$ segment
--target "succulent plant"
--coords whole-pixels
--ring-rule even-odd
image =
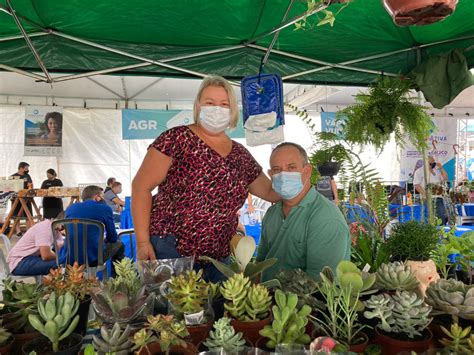
[[[3,281],[4,285],[3,294],[3,301],[6,311],[3,317],[3,326],[11,332],[15,334],[32,331],[34,330],[28,320],[28,315],[33,314],[38,314],[37,305],[38,300],[41,296],[42,290],[42,285],[34,284],[28,284],[21,281],[14,281],[8,278]]]
[[[231,324],[231,320],[227,317],[223,317],[214,323],[213,326],[214,330],[211,330],[208,337],[204,343],[203,343],[210,351],[221,348],[225,351],[238,351],[245,345],[245,341],[242,337],[242,332],[236,333]]]
[[[184,322],[183,321],[179,322],[175,320],[173,315],[162,315],[160,314],[156,316],[148,316],[147,321],[148,321],[147,325],[148,329],[155,333],[159,343],[162,351],[168,353],[171,346],[175,345],[182,346],[186,347],[186,343],[183,339],[189,335],[189,333]]]
[[[125,283],[117,283],[110,279],[109,281],[102,284],[100,288],[95,288],[91,294],[93,300],[92,305],[97,315],[105,322],[110,324],[117,323],[126,324],[141,317],[148,313],[147,311],[153,307],[152,301],[153,299],[153,294],[148,294],[144,285],[136,292],[131,292]]]
[[[341,288],[350,287],[352,294],[367,294],[372,292],[371,289],[375,282],[376,278],[375,274],[371,274],[361,271],[355,264],[350,261],[346,260],[341,260],[337,266],[336,271],[336,280],[338,284]]]
[[[449,314],[454,315],[467,320],[474,320],[474,285],[465,285],[463,282],[452,279],[440,279],[435,282],[430,283],[426,292],[426,302],[433,307],[434,310]]]
[[[417,289],[419,285],[419,283],[409,266],[402,262],[398,262],[386,263],[382,264],[379,268],[376,273],[376,284],[378,288],[386,290],[411,291]]]
[[[148,328],[143,328],[134,334],[132,341],[134,345],[132,349],[133,350],[138,354],[149,344],[158,340]]]
[[[368,310],[364,312],[364,316],[369,319],[376,318],[380,318],[382,322],[376,326],[388,333],[403,333],[411,339],[422,335],[422,331],[429,325],[432,319],[429,317],[432,307],[424,303],[424,299],[418,296],[416,293],[407,291],[396,291],[396,294],[391,296],[386,294],[376,296],[372,296],[369,300],[364,302]]]
[[[12,334],[6,330],[7,329],[2,326],[1,319],[0,322],[0,346],[1,346],[7,343],[7,342],[10,338]]]
[[[450,338],[444,338],[440,340],[440,343],[450,350],[454,351],[457,354],[465,354],[474,353],[474,333],[471,333],[471,326],[464,328],[460,327],[456,321],[451,326],[449,330],[442,326],[441,327],[442,331]]]
[[[38,301],[38,305],[39,315],[29,315],[28,318],[33,327],[48,338],[52,344],[52,348],[53,352],[58,352],[59,348],[59,342],[67,337],[73,332],[77,325],[79,320],[79,316],[75,315],[79,306],[79,302],[71,293],[67,292],[66,294],[58,296],[53,291],[47,300],[42,299]]]
[[[184,272],[178,276],[172,277],[168,286],[169,293],[167,294],[168,299],[180,315],[197,313],[203,310],[209,299],[210,288],[208,283],[202,279],[202,269],[197,272],[193,270]]]
[[[62,295],[69,292],[80,300],[83,300],[90,292],[93,287],[98,285],[98,280],[94,277],[86,278],[84,272],[85,265],[80,265],[76,262],[72,265],[66,265],[66,268],[64,272],[61,268],[55,269],[51,269],[48,275],[43,278],[43,284],[45,287],[45,292],[48,293],[55,292],[57,296]]]
[[[221,284],[220,291],[226,301],[228,301],[223,305],[233,318],[243,321],[255,321],[263,319],[268,316],[268,310],[271,304],[271,297],[268,290],[265,286],[258,284],[252,284],[249,278],[244,276],[243,274],[236,274]]]
[[[301,269],[281,269],[276,275],[276,279],[280,282],[281,286],[280,289],[285,292],[292,292],[298,295],[298,307],[306,304],[313,308],[322,307],[321,301],[318,301],[313,295],[319,290],[317,281],[311,277]]]
[[[269,339],[266,343],[266,346],[271,349],[275,348],[277,344],[309,344],[311,340],[309,335],[305,334],[308,317],[311,312],[311,307],[304,305],[300,308],[297,307],[298,301],[297,295],[293,293],[284,293],[283,291],[276,289],[275,296],[276,305],[272,307],[273,319],[272,325],[267,325],[258,333],[261,335]]]
[[[122,330],[119,323],[115,323],[112,329],[110,330],[104,325],[100,328],[101,337],[93,335],[93,345],[95,349],[99,355],[111,354],[118,355],[126,355],[130,353],[132,348],[133,344],[130,339],[131,331],[129,324],[122,332]]]
[[[118,285],[121,284],[125,284],[131,293],[135,293],[141,288],[142,284],[134,262],[128,258],[124,258],[119,261],[114,261],[114,267],[116,275],[112,282]]]

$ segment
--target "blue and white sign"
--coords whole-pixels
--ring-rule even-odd
[[[193,112],[189,110],[142,110],[122,109],[122,139],[126,140],[141,139],[154,139],[167,130],[174,127],[193,123]],[[239,121],[236,129],[229,131],[228,133],[231,138],[244,138],[244,130],[242,124],[242,119],[240,116]]]
[[[342,129],[341,127],[342,121],[340,117],[336,117],[336,113],[334,112],[321,112],[321,131],[324,132],[328,132],[333,133],[339,135]]]

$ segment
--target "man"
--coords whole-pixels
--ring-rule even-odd
[[[53,239],[56,239],[56,244],[60,248],[62,245],[62,237],[60,233],[61,227],[59,227],[53,232],[51,226],[54,219],[45,219],[31,227],[19,241],[14,246],[10,251],[7,258],[10,270],[13,275],[22,276],[29,276],[44,275],[48,274],[50,269],[57,267],[56,260],[56,253],[50,248],[53,244]],[[56,219],[60,219],[64,216],[62,212]]]
[[[110,190],[111,190],[113,183],[116,182],[116,178],[114,177],[109,177],[107,180],[107,186],[104,191],[104,194],[108,192]]]
[[[440,185],[448,180],[448,176],[446,172],[441,163],[435,161],[435,159],[431,156],[428,157],[429,167],[428,165],[429,174],[427,180],[428,184],[436,185]],[[426,197],[426,188],[424,176],[424,166],[422,165],[414,172],[413,182],[416,191],[425,199]],[[436,210],[436,215],[442,220],[442,224],[446,224],[448,220],[447,213],[444,204],[443,200],[440,196],[439,198],[435,198]]]
[[[18,177],[23,180],[24,184],[23,189],[33,189],[33,182],[31,177],[29,174],[29,169],[30,165],[26,162],[20,162],[18,166],[17,172],[11,175],[13,177]],[[16,232],[18,237],[21,237],[23,234],[20,228],[19,222],[16,227]],[[17,216],[20,210],[21,206],[22,205],[18,204],[13,214],[13,218]],[[32,215],[32,207],[31,200],[27,199],[26,203],[29,210]],[[26,225],[28,230],[31,226],[31,222],[27,218]],[[24,211],[22,216],[26,218],[26,214]],[[13,198],[12,203],[13,206],[14,200]]]
[[[261,261],[268,258],[277,258],[278,262],[262,274],[262,282],[271,279],[281,269],[293,269],[300,268],[314,278],[319,280],[319,274],[326,265],[335,270],[339,261],[350,258],[351,248],[351,241],[348,227],[343,216],[335,204],[326,199],[311,186],[310,181],[312,168],[308,161],[307,154],[301,146],[293,143],[282,143],[273,150],[270,159],[270,168],[268,172],[272,179],[272,187],[283,199],[268,210],[263,220],[261,237],[257,253],[257,260]]]
[[[126,202],[119,198],[118,196],[122,191],[122,183],[115,181],[112,185],[110,189],[104,193],[104,199],[108,206],[112,208],[114,218],[114,222],[120,223],[120,214]]]
[[[104,224],[106,234],[104,242],[104,260],[111,258],[113,261],[120,260],[124,257],[124,245],[118,238],[114,223],[112,209],[103,202],[103,188],[92,185],[84,188],[81,195],[83,202],[73,204],[66,209],[65,216],[66,219],[79,218],[83,218],[95,220]],[[88,259],[91,266],[97,265],[98,255],[98,238],[104,238],[104,236],[100,236],[97,228],[90,226],[88,228],[87,251]],[[82,242],[82,228],[78,228],[79,242],[78,264],[84,263],[83,259]],[[65,264],[67,257],[67,248],[63,248],[60,252],[60,263]],[[74,247],[71,243],[71,264],[74,260]],[[73,239],[65,242],[73,243]]]

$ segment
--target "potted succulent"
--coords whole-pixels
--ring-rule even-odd
[[[427,327],[433,319],[429,317],[432,307],[426,304],[423,299],[414,292],[404,291],[400,292],[396,291],[395,295],[382,294],[378,295],[372,295],[370,299],[364,302],[367,309],[363,315],[368,319],[378,318],[379,322],[376,327],[377,337],[376,342],[382,346],[383,353],[389,355],[394,355],[405,350],[421,352],[427,349],[432,338],[432,334]]]
[[[44,294],[48,294],[55,292],[57,296],[62,295],[69,292],[80,301],[79,310],[78,308],[79,322],[75,330],[79,334],[84,335],[86,331],[91,300],[90,292],[92,288],[98,285],[97,279],[93,277],[87,278],[84,272],[85,265],[80,265],[76,262],[72,265],[66,265],[66,269],[64,271],[60,268],[56,269],[51,269],[48,275],[43,278]]]
[[[275,291],[275,299],[276,305],[272,306],[273,323],[267,325],[259,332],[262,337],[257,343],[258,348],[264,348],[273,349],[279,344],[300,344],[305,345],[309,344],[311,340],[310,336],[306,332],[306,326],[308,322],[308,317],[312,310],[308,305],[304,305],[300,308],[297,306],[298,302],[298,298],[296,294],[290,292],[286,293],[278,289]]]
[[[131,340],[131,329],[128,324],[124,330],[122,330],[119,323],[115,323],[112,329],[109,329],[107,326],[103,325],[100,330],[100,337],[97,335],[93,335],[93,340],[92,344],[94,349],[101,355],[103,354],[107,354],[126,355],[132,352],[133,344]]]
[[[386,245],[388,250],[391,255],[391,259],[395,261],[404,261],[411,269],[413,273],[420,283],[419,290],[420,294],[425,295],[426,286],[440,278],[437,272],[435,263],[430,258],[431,254],[436,247],[441,237],[441,233],[434,225],[426,223],[422,223],[415,221],[408,221],[410,222],[396,224],[392,229],[391,233]]]
[[[456,354],[465,354],[474,353],[474,334],[471,330],[471,325],[463,329],[456,321],[451,324],[450,331],[444,327],[440,327],[444,333],[449,338],[443,337],[439,342],[447,349],[454,352]]]
[[[469,232],[465,233],[459,237],[454,237],[450,238],[449,245],[451,247],[451,251],[456,255],[455,259],[456,269],[460,269],[456,273],[458,278],[468,284],[472,284],[474,271],[473,263],[474,263],[474,232]]]
[[[376,273],[376,284],[377,288],[382,290],[389,291],[413,291],[419,288],[419,283],[415,276],[412,272],[410,267],[404,263],[396,261],[391,263],[385,263],[380,266]]]
[[[6,330],[7,329],[2,326],[1,320],[0,323],[0,354],[8,354],[12,348],[12,347],[14,340],[11,333]]]
[[[58,296],[53,292],[45,299],[38,300],[38,307],[39,315],[29,315],[28,318],[32,326],[47,338],[42,337],[32,340],[24,345],[22,349],[24,354],[28,354],[32,351],[43,354],[51,351],[55,354],[77,353],[81,347],[83,338],[81,335],[73,332],[79,321],[79,316],[76,314],[79,307],[79,302],[71,293],[67,292],[63,295]]]
[[[290,292],[295,293],[298,297],[298,306],[300,307],[305,304],[309,306],[313,309],[322,306],[322,302],[315,297],[319,290],[318,282],[302,270],[298,268],[299,269],[283,269],[278,272],[275,277],[279,281],[281,285],[280,289],[285,292]]]
[[[21,281],[14,281],[8,278],[3,280],[4,288],[2,291],[4,307],[4,313],[2,316],[3,325],[8,331],[14,335],[14,340],[13,349],[20,349],[26,342],[39,336],[39,333],[33,328],[28,319],[28,315],[33,314],[38,314],[37,303],[42,293],[42,284],[28,284]]]
[[[244,335],[244,339],[253,345],[255,345],[259,337],[259,332],[265,325],[270,323],[269,311],[272,300],[271,296],[267,288],[261,284],[255,284],[251,283],[249,278],[239,272],[221,284],[220,291],[225,300],[224,307],[232,319],[231,324],[237,332],[241,331]]]
[[[399,26],[421,25],[425,25],[440,21],[453,13],[456,7],[458,0],[383,0],[383,4],[386,10],[392,18],[395,24]]]
[[[197,346],[207,337],[212,326],[214,316],[210,304],[210,288],[208,283],[202,279],[202,269],[197,272],[193,270],[187,271],[177,276],[172,277],[168,285],[168,290],[167,297],[171,306],[172,312],[176,315],[177,319],[184,319],[187,328],[193,344]]]
[[[202,344],[210,351],[216,350],[219,351],[223,350],[225,352],[234,352],[242,350],[245,346],[246,343],[241,332],[236,333],[234,328],[232,327],[230,318],[224,317],[215,322],[213,326],[214,330],[211,330],[207,339]]]
[[[133,349],[136,350],[137,355],[160,354],[165,354],[176,353],[188,355],[197,354],[197,349],[192,343],[188,343],[183,339],[189,335],[184,322],[184,321],[179,322],[175,320],[173,315],[159,315],[155,316],[148,316],[147,321],[144,328],[140,329],[134,336],[133,341],[135,345]]]

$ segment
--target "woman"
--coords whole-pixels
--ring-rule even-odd
[[[45,123],[46,132],[40,137],[46,140],[52,145],[56,145],[61,143],[62,123],[62,114],[58,112],[48,112],[45,116],[44,125]]]
[[[224,130],[236,127],[239,116],[237,102],[232,88],[226,80],[220,77],[212,76],[203,80],[194,103],[194,123],[188,126],[175,127],[163,133],[151,144],[139,170],[132,183],[132,212],[137,240],[137,260],[175,258],[194,255],[198,268],[204,269],[204,279],[215,282],[221,280],[222,276],[211,264],[202,264],[198,258],[203,255],[227,262],[230,252],[229,243],[237,228],[236,214],[245,201],[249,192],[268,201],[276,202],[281,199],[272,189],[271,182],[262,172],[262,168],[242,145],[231,140]],[[158,193],[152,198],[151,191],[159,186]]]
[[[55,218],[59,213],[63,211],[63,202],[61,198],[51,197],[43,197],[43,210],[44,218],[49,219]],[[57,175],[54,169],[47,169],[47,180],[44,180],[41,186],[41,189],[47,189],[50,187],[59,186],[63,186],[62,180],[57,179]]]

